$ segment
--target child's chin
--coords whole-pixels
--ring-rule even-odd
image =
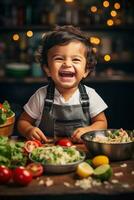
[[[75,81],[75,77],[74,76],[72,77],[60,77],[60,81],[64,83],[71,83]]]
[[[63,83],[62,82],[61,87],[66,88],[71,88],[75,86],[75,84],[73,83]]]

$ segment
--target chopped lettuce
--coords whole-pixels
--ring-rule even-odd
[[[0,137],[0,165],[4,164],[6,166],[12,168],[14,168],[18,166],[25,166],[27,162],[28,159],[27,154],[26,156],[23,149],[24,143],[25,142],[11,142],[7,137],[1,136]]]

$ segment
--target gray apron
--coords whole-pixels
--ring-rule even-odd
[[[47,91],[46,99],[45,100],[43,112],[40,124],[39,123],[39,128],[43,131],[46,136],[50,136],[50,137],[54,136],[54,134],[61,136],[59,137],[65,136],[70,137],[76,128],[81,127],[87,126],[90,124],[89,105],[89,98],[86,92],[85,87],[81,84],[79,84],[79,89],[81,97],[81,104],[75,105],[58,105],[53,103],[54,99],[54,92],[55,90],[54,83],[51,81],[48,86]]]

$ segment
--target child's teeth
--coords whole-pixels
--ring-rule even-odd
[[[67,72],[60,72],[61,77],[62,76],[73,77],[74,73],[73,72],[69,72],[65,71]]]

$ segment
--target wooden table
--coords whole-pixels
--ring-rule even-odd
[[[54,200],[67,199],[71,200],[78,199],[76,200],[82,199],[80,200],[89,199],[93,200],[100,199],[98,200],[105,199],[126,199],[131,200],[134,196],[134,161],[133,159],[131,160],[123,161],[119,162],[115,162],[111,163],[111,164],[113,171],[113,175],[111,179],[108,183],[103,183],[99,186],[93,186],[89,189],[85,190],[77,186],[75,186],[75,181],[79,179],[74,172],[66,174],[56,175],[52,175],[46,174],[38,179],[34,179],[28,186],[23,187],[17,186],[12,183],[11,183],[7,185],[0,185],[0,200],[5,200],[9,199],[14,200],[18,199],[29,200],[40,200],[45,199]],[[54,184],[51,186],[47,187],[45,183],[48,177],[53,180]],[[78,148],[82,150],[85,149],[84,145],[79,145],[79,147]],[[39,183],[41,179],[44,182],[41,186]],[[65,183],[69,183],[69,187],[66,186]]]

